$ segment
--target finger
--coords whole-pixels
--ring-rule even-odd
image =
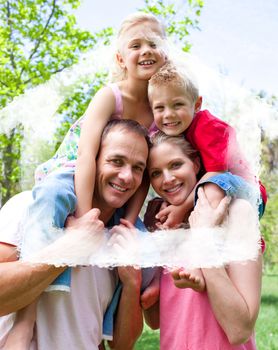
[[[220,216],[224,216],[227,212],[229,205],[232,199],[231,197],[225,196],[220,202],[217,208],[217,212]]]
[[[208,200],[204,191],[203,187],[199,187],[198,190],[198,198],[197,205],[199,201],[200,206],[201,205],[205,205],[209,204]]]
[[[168,204],[167,202],[163,201],[161,205],[160,210],[165,210],[163,209],[167,208]]]
[[[160,217],[168,216],[169,212],[169,210],[167,206],[165,209],[161,210],[156,214],[155,218],[159,220],[162,218]]]
[[[131,222],[123,218],[120,219],[121,224],[122,224],[126,227],[130,229],[134,229],[135,227]]]
[[[84,213],[84,217],[90,217],[90,219],[94,220],[99,218],[100,214],[100,210],[98,208],[94,208],[92,209],[85,214]]]

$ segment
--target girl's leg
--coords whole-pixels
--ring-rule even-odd
[[[5,344],[3,350],[29,350],[31,341],[32,341],[36,316],[37,300],[23,309],[19,310],[16,314],[14,325],[9,333]]]

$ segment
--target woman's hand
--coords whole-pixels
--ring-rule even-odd
[[[213,227],[221,224],[224,218],[226,217],[230,201],[231,201],[231,197],[224,197],[216,208],[213,208],[210,204],[202,187],[198,188],[198,200],[196,205],[189,218],[190,228],[209,227]]]

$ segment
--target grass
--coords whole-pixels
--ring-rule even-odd
[[[273,275],[263,275],[263,283],[261,305],[259,316],[256,325],[256,332],[257,350],[278,350],[278,274]],[[136,345],[135,350],[159,350],[159,331],[152,331],[149,327],[145,326],[143,334],[139,340]]]
[[[267,275],[263,276],[263,286],[262,291],[261,306],[259,316],[256,325],[256,336],[257,346],[258,350],[278,350],[278,274],[274,275]]]

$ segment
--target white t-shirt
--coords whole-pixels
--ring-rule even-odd
[[[39,300],[37,309],[36,332],[36,337],[30,346],[30,350],[65,350],[98,350],[98,345],[102,339],[102,323],[104,313],[112,297],[117,281],[116,273],[111,270],[90,266],[86,267],[72,268],[71,293],[59,292],[43,292]],[[0,232],[0,242],[18,245],[20,240],[20,220],[26,208],[32,199],[29,192],[23,192],[11,200],[0,210],[5,212],[5,216],[0,214],[1,221]],[[0,349],[4,342],[7,332],[11,327],[14,315],[12,314],[0,318]]]

